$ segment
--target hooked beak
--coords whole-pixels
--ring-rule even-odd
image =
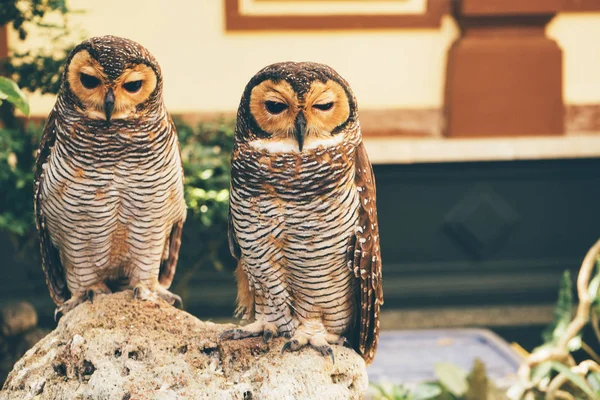
[[[302,111],[300,111],[297,116],[295,120],[295,126],[294,124],[295,131],[294,131],[296,139],[297,139],[300,152],[302,152],[304,141],[306,130],[306,120]]]
[[[104,109],[107,123],[109,121],[110,121],[114,108],[115,97],[112,89],[109,89],[105,96],[104,103]]]

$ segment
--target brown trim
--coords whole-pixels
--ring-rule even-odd
[[[4,59],[8,57],[8,32],[7,27],[8,26],[4,25],[0,27],[0,60]]]
[[[368,109],[359,111],[363,137],[383,137],[432,138],[441,137],[444,122],[442,108],[424,108],[412,109],[405,108],[401,109]],[[572,105],[565,105],[565,134],[570,135],[575,135],[583,133],[592,133],[597,132],[600,136],[600,104]],[[182,118],[186,123],[194,125],[200,122],[209,122],[221,119],[232,120],[237,116],[235,110],[225,112],[198,112],[174,113],[174,117]]]
[[[572,12],[598,11],[600,11],[600,1],[596,0],[563,0],[563,6],[561,11]]]
[[[554,14],[560,12],[571,12],[600,11],[600,1],[596,0],[462,0],[457,6],[457,10],[463,16],[503,15],[512,15],[549,14]]]
[[[462,0],[457,11],[461,16],[506,15],[543,14],[553,14],[561,10],[562,6],[562,0]]]
[[[565,105],[565,127],[567,134],[570,133],[596,132],[600,133],[600,104],[587,104],[583,105]]]
[[[368,29],[391,29],[414,28],[438,28],[441,24],[442,15],[449,13],[450,0],[427,0],[427,10],[424,14],[414,15],[319,15],[315,16],[301,15],[269,16],[242,15],[239,10],[239,0],[224,0],[226,31],[283,30],[287,31],[308,30],[345,30]]]

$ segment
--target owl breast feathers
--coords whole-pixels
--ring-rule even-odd
[[[380,307],[383,303],[379,238],[375,196],[375,182],[371,165],[361,138],[356,101],[347,83],[332,68],[316,63],[279,63],[267,67],[254,76],[245,89],[239,108],[232,162],[229,236],[231,252],[239,261],[236,274],[238,282],[238,312],[246,318],[255,318],[253,323],[223,334],[227,340],[263,334],[265,340],[278,335],[292,337],[283,349],[293,351],[308,345],[333,358],[332,344],[351,344],[369,364],[374,357],[378,340]]]
[[[35,214],[40,238],[43,266],[51,296],[59,307],[56,312],[65,313],[83,301],[96,295],[129,287],[141,298],[159,296],[174,304],[181,299],[167,290],[175,273],[186,210],[183,194],[183,174],[178,142],[174,126],[164,107],[162,97],[162,78],[159,66],[148,51],[134,41],[110,36],[88,39],[76,47],[68,57],[57,101],[48,119],[40,145],[35,174]]]

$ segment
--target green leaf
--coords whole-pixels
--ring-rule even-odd
[[[467,378],[468,374],[465,370],[453,364],[447,363],[438,363],[434,366],[436,375],[443,387],[456,397],[461,397],[466,393],[468,386]]]
[[[25,115],[29,116],[29,104],[27,99],[23,92],[19,88],[15,82],[5,77],[0,77],[0,98],[1,98],[11,103],[18,109],[24,113]]]
[[[468,389],[465,396],[467,400],[478,400],[487,398],[489,382],[487,375],[485,366],[480,359],[476,358],[472,369],[467,378],[468,385]]]
[[[592,371],[588,374],[587,379],[591,387],[596,393],[596,395],[600,395],[600,374]]]
[[[549,361],[553,369],[560,373],[564,374],[570,381],[585,393],[592,398],[596,398],[595,394],[590,387],[586,379],[575,373],[571,371],[571,369],[563,364],[555,361]]]
[[[548,363],[542,363],[533,368],[531,375],[531,382],[536,385],[537,385],[544,379],[549,378],[552,371],[552,365]]]
[[[563,274],[563,277],[560,284],[558,300],[554,310],[554,320],[546,329],[543,333],[543,339],[545,344],[550,343],[554,343],[560,339],[565,333],[567,328],[573,317],[573,284],[571,278],[570,271],[566,270]],[[575,341],[573,345],[577,344]]]
[[[438,384],[432,383],[421,383],[415,387],[411,393],[410,400],[431,400],[436,398],[442,394],[442,388]]]

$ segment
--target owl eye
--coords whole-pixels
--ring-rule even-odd
[[[137,92],[141,87],[143,82],[142,80],[136,80],[138,81],[134,81],[128,82],[123,84],[123,89],[124,87],[128,92],[133,93]]]
[[[80,80],[83,86],[87,89],[91,89],[95,88],[99,86],[101,82],[99,78],[84,73],[80,73]]]
[[[314,104],[313,107],[318,109],[322,111],[326,111],[330,110],[333,106],[334,103],[332,102],[328,102],[330,103],[320,104]]]
[[[279,114],[288,108],[288,105],[284,103],[280,102],[270,101],[266,101],[265,103],[265,107],[268,112],[272,114]]]

